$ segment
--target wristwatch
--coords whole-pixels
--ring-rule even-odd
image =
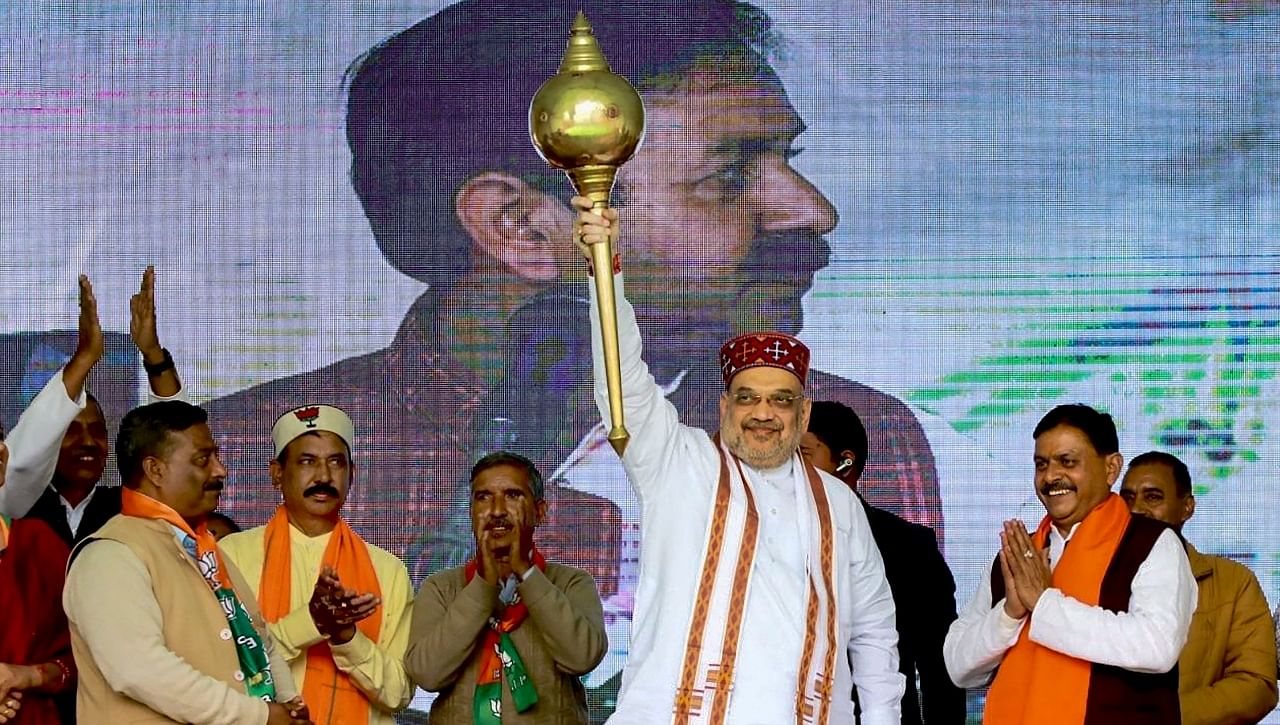
[[[146,362],[145,357],[143,360],[143,366],[145,371],[149,377],[156,377],[164,372],[175,368],[175,364],[170,353],[166,348],[162,348],[163,358],[160,362],[153,364]]]

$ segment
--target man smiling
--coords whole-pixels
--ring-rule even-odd
[[[684,425],[642,358],[641,331],[620,282],[617,303],[624,408],[632,438],[621,459],[641,506],[641,572],[631,644],[617,709],[610,722],[619,725],[658,723],[853,723],[852,690],[856,686],[864,725],[899,723],[904,682],[898,667],[893,601],[864,510],[850,489],[835,477],[817,470],[799,455],[799,441],[808,424],[812,402],[806,397],[810,352],[799,339],[779,331],[748,332],[729,339],[720,349],[719,434]],[[580,246],[601,243],[617,234],[618,212],[593,213],[590,200],[575,196],[573,203],[580,213]],[[598,319],[592,325],[596,399],[603,419],[610,419]],[[781,169],[776,158],[762,161],[767,169]]]
[[[1123,467],[1112,417],[1084,405],[1062,405],[1051,410],[1034,429],[1035,492],[1047,512],[1032,536],[1019,521],[1006,521],[989,585],[980,585],[964,614],[952,625],[944,644],[944,658],[953,681],[960,687],[981,687],[996,673],[986,702],[985,723],[1127,723],[1131,725],[1179,722],[1177,661],[1196,605],[1196,584],[1177,533],[1156,521],[1131,515],[1124,500],[1110,492]]]

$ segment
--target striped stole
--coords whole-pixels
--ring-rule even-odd
[[[719,478],[708,523],[702,563],[673,706],[673,725],[696,723],[725,724],[735,679],[738,650],[751,583],[759,530],[759,518],[752,489],[740,460],[715,437],[720,459]],[[834,527],[826,491],[816,470],[797,453],[793,465],[793,479],[798,502],[799,531],[808,566],[804,638],[795,689],[795,723],[828,723],[836,664],[838,619],[836,606]],[[753,626],[769,626],[760,621]]]

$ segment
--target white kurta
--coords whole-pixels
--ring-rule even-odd
[[[87,394],[82,390],[78,399],[72,400],[67,393],[61,370],[54,374],[23,412],[15,426],[5,440],[10,449],[10,459],[6,485],[0,488],[0,513],[16,518],[24,516],[31,510],[52,480],[60,453],[62,441],[71,423],[87,403]],[[79,521],[68,510],[68,519],[73,533],[78,527]]]
[[[630,649],[616,712],[608,722],[618,725],[653,725],[671,720],[719,471],[719,451],[706,431],[682,425],[642,360],[640,335],[633,309],[626,300],[618,277],[618,319],[626,426],[632,438],[622,460],[641,507],[640,569]],[[794,528],[784,523],[807,510],[795,503],[794,494],[766,481],[765,473],[743,466],[750,488],[757,493],[761,526],[726,722],[738,725],[778,725],[795,721],[796,678],[803,645],[806,572],[793,569],[808,556]],[[830,505],[835,541],[835,592],[838,647],[830,724],[854,722],[851,692],[857,685],[864,725],[899,723],[904,682],[898,668],[894,607],[880,557],[861,506],[845,484],[823,472],[822,479]],[[592,324],[596,398],[607,422],[608,402],[593,287]],[[728,613],[711,611],[709,622],[724,623]],[[776,477],[787,470],[766,473]]]
[[[1133,577],[1128,612],[1118,613],[1082,603],[1053,588],[1045,590],[1031,617],[1015,620],[1005,614],[1003,598],[993,607],[989,580],[981,583],[965,611],[951,626],[944,643],[944,659],[952,680],[960,687],[980,687],[986,685],[1007,651],[1015,644],[1024,626],[1030,621],[1029,639],[1056,651],[1091,662],[1115,666],[1138,672],[1155,673],[1168,672],[1179,659],[1199,597],[1197,585],[1180,539],[1172,530],[1163,531]],[[1055,526],[1050,528],[1050,566],[1055,569],[1076,526],[1064,538]]]

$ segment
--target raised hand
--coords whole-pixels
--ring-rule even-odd
[[[80,397],[89,373],[104,354],[104,337],[98,317],[97,301],[88,277],[82,274],[78,277],[79,293],[79,311],[77,348],[64,369],[63,382],[69,397],[74,400]]]
[[[154,290],[154,266],[148,266],[144,272],[139,291],[130,298],[130,331],[132,339],[146,363],[154,365],[163,362],[163,349],[158,339]]]
[[[578,213],[574,223],[574,243],[585,258],[590,259],[590,245],[599,244],[608,241],[616,242],[618,235],[618,212],[612,209],[604,209],[602,215],[592,210],[593,203],[588,197],[576,196],[571,199],[571,204]]]
[[[1002,545],[998,557],[1004,583],[1005,595],[1004,612],[1012,619],[1019,620],[1027,616],[1030,612],[1022,603],[1018,595],[1015,581],[1008,562],[1011,557],[1009,553],[1010,549],[1003,530],[1000,535]]]
[[[510,546],[505,536],[496,535],[494,530],[486,527],[480,530],[478,545],[478,553],[480,561],[480,573],[483,579],[496,586],[500,586],[511,572],[509,557]]]
[[[132,296],[130,302],[130,331],[132,339],[148,369],[148,381],[152,391],[158,397],[170,399],[181,391],[181,383],[171,359],[167,355],[158,338],[155,298],[155,268],[149,265],[144,272],[138,293]]]

